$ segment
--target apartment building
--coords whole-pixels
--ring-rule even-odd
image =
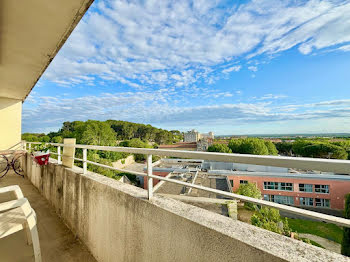
[[[192,130],[185,133],[184,134],[184,142],[197,142],[202,139],[214,139],[214,134],[213,132],[205,133],[199,133],[197,130],[193,129]]]
[[[248,172],[234,171],[233,174],[228,176],[228,178],[234,191],[238,190],[240,184],[251,183],[255,183],[262,193],[262,199],[278,203],[296,206],[305,207],[326,208],[338,210],[344,209],[344,196],[349,193],[350,185],[350,177],[345,175],[323,174],[305,174],[283,173],[257,172]]]

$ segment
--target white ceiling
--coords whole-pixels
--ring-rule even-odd
[[[0,0],[0,97],[24,100],[27,96],[70,34],[94,0],[20,0]]]

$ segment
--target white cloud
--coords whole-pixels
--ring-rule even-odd
[[[179,127],[199,123],[204,126],[216,122],[225,122],[226,126],[235,125],[241,125],[249,123],[269,123],[280,121],[289,121],[296,120],[300,121],[326,119],[348,119],[350,115],[350,100],[341,100],[342,104],[347,106],[339,108],[339,100],[317,102],[319,103],[308,104],[276,106],[269,102],[246,103],[208,104],[204,106],[193,105],[186,100],[187,93],[178,94],[175,90],[160,89],[154,92],[139,91],[135,93],[129,92],[111,94],[107,93],[96,96],[85,96],[77,98],[40,97],[33,105],[24,107],[23,114],[23,130],[33,132],[33,126],[40,127],[38,131],[50,128],[52,132],[58,129],[64,121],[95,119],[98,120],[117,119],[143,123],[148,123],[156,125],[175,126]],[[217,93],[198,89],[195,95],[200,99],[229,97],[233,94],[223,92]],[[266,95],[272,99],[279,96]]]
[[[225,70],[222,70],[223,73],[238,72],[241,68],[241,66],[240,65],[236,65],[236,66],[229,67],[224,69]]]
[[[241,5],[235,2],[204,0],[190,1],[182,0],[144,1],[103,0],[95,2],[44,74],[45,84],[55,83],[64,87],[79,86],[109,87],[115,86],[115,92],[80,97],[73,100],[64,94],[63,97],[39,97],[39,94],[32,94],[27,100],[23,110],[24,131],[33,131],[32,126],[39,126],[45,130],[53,127],[57,128],[66,120],[106,119],[110,118],[165,125],[164,123],[178,125],[200,123],[224,122],[232,126],[237,126],[243,123],[266,123],[291,120],[303,121],[307,120],[349,118],[350,100],[340,100],[322,101],[318,103],[282,105],[276,106],[274,100],[284,98],[282,94],[267,94],[253,100],[254,103],[239,103],[243,97],[241,87],[232,87],[231,92],[200,87],[210,85],[222,78],[227,78],[229,73],[237,72],[246,66],[254,78],[257,70],[262,68],[265,61],[288,49],[294,48],[302,54],[316,54],[320,51],[350,51],[350,2],[339,0],[312,0],[308,1],[266,0],[243,1]],[[120,89],[123,85],[130,87],[133,92],[124,92]]]
[[[228,72],[239,71],[240,66],[227,67],[225,65],[240,62],[250,62],[244,59],[263,54],[275,54],[296,46],[302,54],[308,54],[321,49],[335,46],[340,50],[347,51],[350,38],[350,1],[331,0],[327,1],[314,0],[310,1],[288,1],[254,0],[240,5],[229,3],[229,6],[222,7],[226,1],[203,0],[199,1],[138,1],[106,0],[95,3],[77,27],[45,74],[46,79],[64,86],[86,83],[92,84],[93,80],[85,78],[93,76],[108,81],[115,81],[139,89],[144,89],[150,86],[160,86],[173,85],[179,87],[187,86],[201,80],[212,83]],[[214,70],[216,66],[223,66],[220,72]],[[257,71],[256,66],[249,66],[250,70]]]
[[[255,66],[250,66],[247,68],[251,71],[256,72],[258,71],[258,68]]]
[[[286,95],[276,94],[278,95],[274,94],[266,94],[261,97],[257,98],[255,97],[256,100],[271,100],[284,98],[288,97]]]
[[[350,45],[345,45],[340,47],[337,49],[345,52],[346,52],[350,51]]]

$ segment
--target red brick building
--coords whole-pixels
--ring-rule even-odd
[[[158,149],[164,149],[177,150],[181,150],[196,151],[197,149],[197,143],[195,142],[178,142],[178,143],[167,145],[160,145],[159,144]]]
[[[234,192],[238,189],[240,184],[245,183],[255,183],[262,192],[262,198],[266,200],[278,203],[303,207],[328,208],[338,210],[344,209],[345,199],[344,201],[344,196],[350,192],[350,176],[344,175],[322,174],[299,174],[289,173],[283,174],[277,173],[255,172],[249,172],[235,171],[233,175],[229,175],[228,178],[229,179]]]
[[[157,171],[153,171],[153,175],[158,176],[165,177],[172,171],[163,171],[165,172]],[[143,187],[144,189],[148,189],[148,182],[147,177],[144,177],[143,183]],[[153,187],[157,185],[160,181],[159,179],[153,179]],[[148,171],[144,172],[147,173],[147,172]]]

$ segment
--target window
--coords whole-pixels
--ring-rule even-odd
[[[246,180],[240,180],[240,184],[248,184],[248,181]]]
[[[311,184],[299,184],[299,191],[302,192],[313,192],[313,185]]]
[[[278,183],[272,182],[264,182],[264,189],[274,190],[278,190]]]
[[[234,181],[232,180],[230,180],[231,187],[235,186],[234,185]]]
[[[293,191],[293,183],[277,182],[264,182],[264,189],[271,190],[276,190],[289,191]]]
[[[293,205],[294,203],[294,197],[290,196],[273,195],[264,195],[264,200],[265,200],[277,203],[289,205]]]
[[[315,205],[318,207],[330,207],[330,201],[331,200],[327,199],[316,198],[315,201]]]
[[[300,197],[300,205],[305,206],[313,206],[313,198],[311,198],[305,197],[307,198]]]
[[[315,185],[315,192],[320,193],[327,193],[328,195],[329,191],[329,185]]]

